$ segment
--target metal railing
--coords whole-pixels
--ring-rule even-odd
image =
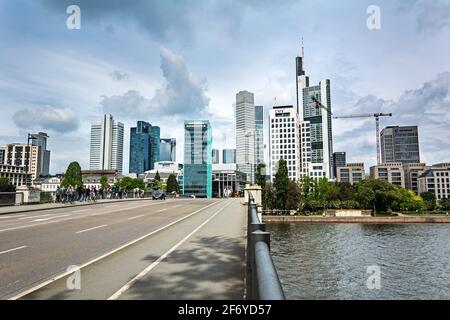
[[[248,212],[247,256],[246,279],[246,300],[285,300],[285,295],[270,253],[270,233],[266,231],[266,226],[259,218],[256,205],[251,193],[249,193]]]

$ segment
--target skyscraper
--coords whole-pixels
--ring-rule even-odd
[[[176,139],[171,138],[173,139],[161,139],[160,142],[160,150],[159,161],[165,161],[176,162]]]
[[[317,177],[318,178],[326,177],[331,180],[334,176],[333,171],[333,150],[332,127],[331,100],[331,89],[330,80],[322,80],[318,86],[310,86],[309,78],[305,73],[303,67],[304,61],[304,57],[297,57],[296,62],[297,68],[296,72],[297,76],[297,103],[299,107],[298,111],[300,120],[301,140],[301,155],[302,161],[301,174],[305,176]],[[324,108],[317,106],[316,101],[318,101]]]
[[[236,158],[238,170],[246,174],[248,182],[253,183],[255,182],[256,161],[256,126],[255,115],[254,94],[247,91],[241,91],[236,96],[236,108],[235,112],[236,128]]]
[[[288,175],[291,180],[298,180],[300,176],[300,150],[299,127],[298,116],[294,106],[274,106],[269,115],[269,134],[270,138],[269,143],[269,163],[271,180],[273,180],[278,169],[278,164],[280,160],[285,160],[287,163]]]
[[[46,133],[40,132],[37,134],[30,134],[30,141],[33,146],[39,146],[39,162],[38,175],[47,176],[49,175],[50,161],[50,152],[47,148],[47,140],[49,137]]]
[[[219,164],[220,162],[220,154],[218,149],[212,149],[212,164]]]
[[[183,188],[185,195],[195,195],[196,197],[211,198],[212,196],[212,131],[210,122],[206,120],[207,121],[185,121],[184,126],[185,132],[184,155],[184,165]]]
[[[38,178],[40,174],[40,159],[39,154],[40,146],[36,145],[31,145],[16,143],[12,144],[8,144],[5,149],[4,164],[12,166],[19,166],[25,168],[25,173],[31,175],[32,180]]]
[[[123,150],[124,128],[123,123],[115,122],[112,115],[104,115],[102,121],[98,123],[93,123],[91,127],[90,156],[90,170],[117,170],[119,174],[122,174],[123,166]]]
[[[333,173],[335,179],[337,176],[337,168],[346,166],[346,152],[334,152],[333,155]]]
[[[256,164],[264,163],[265,162],[264,157],[264,107],[262,106],[255,106],[255,129],[256,137],[255,141],[256,145],[255,146],[255,150]]]
[[[395,162],[408,163],[420,163],[420,152],[419,147],[418,126],[390,126],[382,130],[380,135],[381,145],[381,151],[382,163],[391,163]]]
[[[236,149],[224,149],[223,152],[223,164],[236,164]]]
[[[136,127],[130,129],[130,151],[129,172],[132,173],[141,174],[154,168],[154,164],[158,161],[160,144],[159,145],[160,137],[160,132],[159,127],[155,127],[148,123],[143,121],[138,121]]]

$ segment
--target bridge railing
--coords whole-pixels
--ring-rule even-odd
[[[272,258],[270,251],[270,233],[266,231],[266,225],[261,221],[257,211],[257,206],[250,192],[249,194],[248,211],[247,245],[246,294],[246,300],[285,300],[285,295],[274,264]]]

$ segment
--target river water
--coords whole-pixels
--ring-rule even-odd
[[[450,224],[324,224],[302,223],[267,223],[267,229],[272,233],[271,251],[279,276],[288,299],[450,299]]]

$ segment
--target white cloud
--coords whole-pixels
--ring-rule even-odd
[[[73,110],[69,108],[59,108],[51,106],[43,106],[33,110],[23,109],[16,112],[13,117],[13,120],[17,127],[24,129],[35,129],[50,130],[56,132],[62,133],[74,131],[78,128],[80,120],[77,113]]]

